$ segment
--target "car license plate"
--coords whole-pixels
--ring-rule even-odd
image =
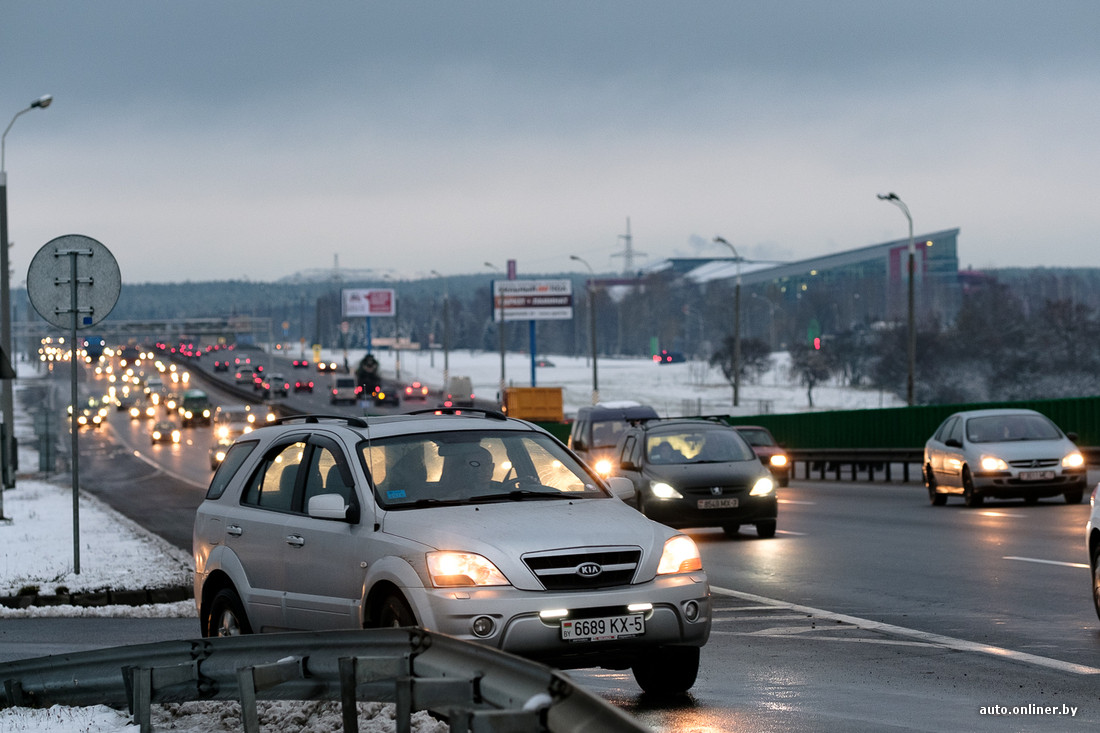
[[[1031,481],[1052,480],[1055,475],[1053,471],[1045,470],[1047,471],[1021,471],[1019,474],[1019,479],[1023,481]]]
[[[562,621],[561,628],[561,638],[565,641],[592,641],[611,640],[643,635],[645,631],[644,615],[640,614],[581,619],[567,619]]]
[[[739,504],[738,498],[732,497],[733,498],[709,499],[701,499],[697,500],[697,508],[701,510],[708,509],[714,509],[737,508]]]

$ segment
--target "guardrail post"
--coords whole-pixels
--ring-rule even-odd
[[[245,733],[259,733],[259,729],[256,692],[268,689],[293,679],[303,679],[307,676],[304,657],[289,656],[272,663],[242,667],[237,670],[238,683],[240,698],[242,723]]]
[[[385,680],[398,680],[412,676],[412,653],[405,653],[400,656],[372,656],[342,657],[338,660],[343,727],[345,733],[358,733],[358,720],[356,688],[361,684]]]
[[[150,708],[155,692],[165,687],[176,685],[186,682],[199,682],[199,662],[196,660],[183,664],[159,667],[148,667],[128,666],[123,668],[123,672],[130,712],[142,733],[152,733],[151,713]]]

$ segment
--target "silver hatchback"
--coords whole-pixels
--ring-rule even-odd
[[[1040,413],[1030,409],[986,409],[955,413],[947,418],[925,445],[923,474],[932,505],[943,505],[949,494],[961,494],[967,506],[981,505],[985,497],[1022,498],[1030,502],[1046,497],[1062,495],[1068,503],[1080,503],[1086,490],[1087,470],[1084,458],[1071,439],[1048,418]]]
[[[194,526],[195,596],[203,635],[389,626],[420,626],[566,668],[595,667],[632,670],[642,690],[657,694],[680,693],[693,686],[711,622],[709,584],[695,543],[685,535],[643,517],[618,498],[634,491],[624,479],[601,480],[545,430],[497,413],[464,409],[461,415],[427,414],[369,418],[288,418],[239,438],[224,458],[197,513]]]

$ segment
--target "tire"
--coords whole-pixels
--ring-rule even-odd
[[[1067,504],[1079,504],[1083,499],[1084,494],[1083,490],[1075,490],[1064,493],[1064,497]]]
[[[699,647],[664,647],[647,654],[645,659],[638,662],[632,666],[632,671],[638,684],[646,694],[656,697],[669,697],[683,695],[694,685],[698,673],[700,652]]]
[[[968,468],[964,466],[962,473],[963,492],[964,502],[967,507],[978,507],[983,504],[984,498],[981,494],[976,492],[973,482],[971,474]]]
[[[924,473],[924,481],[929,494],[929,499],[932,506],[942,506],[946,504],[947,499],[947,495],[937,491],[937,486],[933,472],[930,466],[925,466]]]
[[[225,588],[218,592],[211,601],[210,612],[207,621],[207,626],[203,630],[203,637],[221,637],[236,636],[253,633],[238,594],[231,588]]]
[[[755,525],[758,537],[766,539],[776,537],[777,520],[772,520],[765,520],[755,523]]]
[[[727,538],[735,538],[739,536],[739,529],[740,525],[736,524],[731,524],[727,525],[723,525],[722,528]]]
[[[1100,619],[1100,542],[1091,552],[1092,584],[1092,593],[1094,606],[1098,619]]]
[[[398,594],[392,593],[386,596],[379,608],[376,626],[380,628],[390,628],[411,627],[418,626],[415,616],[405,600]]]

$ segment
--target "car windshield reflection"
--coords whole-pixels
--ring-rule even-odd
[[[444,432],[391,437],[362,443],[360,453],[365,467],[372,478],[377,501],[384,509],[410,509],[463,504],[561,498],[601,498],[609,496],[573,457],[548,436],[507,431],[474,433],[462,432]]]

